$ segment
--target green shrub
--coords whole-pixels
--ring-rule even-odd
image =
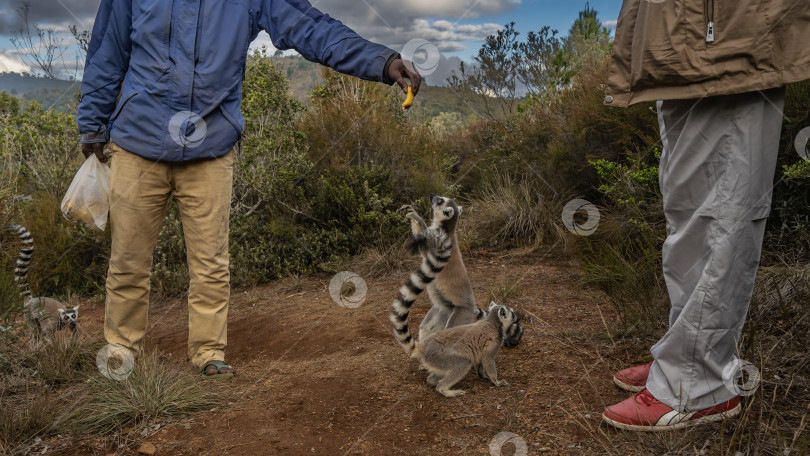
[[[106,266],[107,239],[102,233],[65,220],[59,209],[61,199],[82,160],[77,145],[78,134],[73,116],[53,110],[46,110],[36,102],[22,102],[5,93],[0,93],[0,126],[4,139],[0,144],[0,175],[2,182],[0,189],[0,221],[3,227],[10,223],[21,223],[31,232],[34,239],[35,253],[28,279],[34,293],[57,297],[72,294],[88,294],[99,290]],[[6,261],[17,256],[19,242],[11,242],[3,245],[0,278],[0,289],[7,290],[3,285],[9,265]],[[3,310],[10,301],[3,291]]]
[[[395,210],[396,206],[390,196],[391,186],[387,171],[380,168],[350,167],[342,171],[332,171],[315,181],[297,187],[302,193],[299,198],[248,216],[238,215],[233,219],[231,227],[231,247],[232,279],[235,284],[251,284],[276,278],[291,273],[307,273],[319,270],[331,271],[342,260],[366,246],[383,240],[389,242],[403,232],[405,228]]]
[[[590,237],[578,240],[582,250],[582,276],[579,283],[596,287],[606,293],[617,312],[623,333],[631,332],[654,333],[666,322],[666,300],[662,299],[665,292],[661,269],[661,247],[666,234],[661,195],[658,182],[658,162],[660,155],[656,149],[652,153],[628,156],[621,162],[599,159],[590,162],[598,176],[602,219],[599,232]]]
[[[0,244],[0,326],[8,325],[11,322],[22,312],[22,299],[13,279],[15,274],[13,273],[20,244],[16,239],[12,239],[12,236],[17,237],[9,230],[2,230],[0,239],[4,240]]]
[[[305,137],[306,151],[313,163],[321,170],[337,170],[350,166],[378,166],[389,170],[393,184],[393,198],[401,203],[429,193],[445,193],[448,168],[455,161],[445,147],[445,143],[437,139],[428,125],[414,122],[401,108],[402,96],[398,86],[391,88],[367,81],[362,81],[325,69],[322,76],[325,82],[312,90],[312,107],[301,119],[300,127]],[[456,138],[445,138],[449,143]]]
[[[5,158],[3,165],[12,169],[14,180],[4,181],[3,188],[11,188],[14,195],[31,195],[37,192],[45,191],[61,197],[82,161],[78,146],[78,133],[73,115],[58,112],[52,109],[46,110],[36,101],[20,102],[4,92],[0,94],[0,105],[3,109],[0,113],[0,129],[4,139],[0,144],[0,157],[11,157],[12,162],[5,162]]]
[[[777,169],[771,216],[768,222],[763,253],[763,263],[770,265],[776,265],[784,262],[791,264],[810,261],[810,162],[804,160],[796,149],[795,141],[799,132],[810,126],[810,80],[787,86],[785,98],[784,119],[780,144],[779,169]],[[806,150],[810,146],[805,144]]]
[[[58,298],[73,295],[87,295],[102,291],[106,271],[110,240],[108,228],[104,233],[95,228],[66,220],[60,211],[61,196],[48,192],[36,192],[32,200],[23,207],[22,223],[32,234],[35,250],[28,276],[29,283],[33,294]]]

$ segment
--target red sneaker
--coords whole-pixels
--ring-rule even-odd
[[[645,388],[652,361],[645,364],[624,369],[616,373],[613,378],[613,382],[622,389],[631,392],[638,392]]]
[[[611,425],[622,429],[638,431],[661,431],[681,428],[705,422],[717,421],[735,416],[740,413],[741,408],[739,398],[736,397],[728,401],[706,409],[694,412],[678,412],[654,398],[648,390],[644,388],[633,396],[617,404],[607,407],[603,414],[603,420]]]

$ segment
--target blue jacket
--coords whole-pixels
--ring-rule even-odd
[[[386,66],[397,54],[391,49],[365,40],[340,22],[312,7],[307,0],[102,0],[94,25],[86,61],[77,120],[83,143],[112,141],[124,149],[149,159],[176,162],[216,157],[227,153],[240,138],[244,123],[241,111],[241,93],[249,44],[263,29],[269,33],[275,46],[280,49],[295,49],[306,59],[329,66],[338,71],[369,80],[392,83],[384,74]]]

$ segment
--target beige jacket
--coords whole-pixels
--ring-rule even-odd
[[[605,100],[606,105],[625,107],[640,102],[667,99],[688,99],[768,89],[810,78],[810,0],[624,0],[618,21]]]

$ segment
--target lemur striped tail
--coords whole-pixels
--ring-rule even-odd
[[[26,277],[33,254],[34,250],[33,239],[29,231],[23,226],[14,224],[7,227],[16,233],[20,239],[22,246],[19,252],[14,273],[14,279],[17,289],[26,302],[31,296],[31,292]]]
[[[421,239],[413,239],[410,245],[417,245],[421,243],[419,247],[423,258],[419,268],[411,274],[407,281],[400,287],[397,298],[393,302],[390,319],[394,326],[394,335],[407,354],[411,354],[415,346],[415,341],[410,332],[408,325],[408,318],[411,307],[416,299],[445,267],[451,256],[452,239],[442,232],[434,242],[421,234]]]

